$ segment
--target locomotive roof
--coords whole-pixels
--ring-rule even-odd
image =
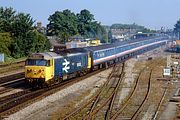
[[[60,58],[66,56],[71,56],[85,54],[89,52],[85,49],[83,48],[73,48],[71,49],[67,49],[59,51],[56,51],[57,55],[56,53],[56,56],[52,56],[55,57]]]
[[[51,58],[57,56],[57,54],[53,52],[46,52],[44,53],[33,53],[27,57],[29,58],[27,59],[44,59],[46,60],[53,59]]]
[[[59,51],[57,51],[55,52],[59,55],[65,56],[63,55],[71,54],[84,53],[88,53],[88,50],[83,48],[73,48],[71,49],[67,49]]]

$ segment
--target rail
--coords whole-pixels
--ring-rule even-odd
[[[73,115],[73,118],[79,114],[83,109],[87,108],[89,109],[87,113],[82,119],[92,119],[94,115],[106,105],[107,105],[108,102],[109,104],[109,106],[107,112],[108,115],[110,111],[111,113],[112,105],[114,100],[119,86],[122,81],[122,79],[124,75],[124,63],[122,67],[117,66],[119,65],[115,65],[113,68],[113,69],[110,74],[107,80],[104,84],[99,90],[95,96],[94,94],[94,97],[87,102],[85,104],[78,108],[74,110],[67,115],[63,118],[61,119],[63,120],[70,119]],[[104,100],[102,100],[104,96],[104,93],[102,93],[106,90],[108,94],[108,90],[109,92],[111,88],[115,89],[110,93],[109,97]],[[116,84],[114,88],[113,85],[112,83],[112,86],[107,87],[110,83],[110,81],[113,82],[111,81],[114,76],[114,80],[113,84],[116,80]],[[100,103],[101,101],[101,105],[97,107],[97,104]],[[121,70],[120,69],[120,68],[122,69],[120,74],[117,73]],[[119,78],[117,80],[116,76],[117,77]],[[116,74],[117,74],[119,75],[117,76]],[[90,106],[89,108],[87,107]]]

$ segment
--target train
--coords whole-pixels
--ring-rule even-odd
[[[87,47],[83,48],[76,48],[64,50],[63,51],[38,53],[33,53],[29,55],[25,63],[25,82],[33,87],[45,87],[53,85],[54,83],[58,83],[71,78],[84,75],[90,72],[104,67],[105,68],[117,62],[120,62],[129,58],[132,57],[136,56],[145,52],[166,44],[169,41],[167,37],[159,37],[155,38],[149,39],[128,43],[124,43],[108,44],[104,45]]]

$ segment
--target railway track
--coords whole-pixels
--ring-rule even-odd
[[[13,62],[5,64],[0,64],[0,68],[4,67],[8,67],[12,65],[20,65],[18,64],[22,65],[20,64],[25,64],[25,60],[21,60],[16,62],[11,63]]]
[[[125,119],[135,119],[135,118],[138,114],[138,113],[145,102],[149,94],[150,90],[150,83],[151,85],[150,81],[151,77],[150,78],[151,74],[151,71],[149,74],[148,86],[147,91],[144,98],[139,106],[135,111],[136,112],[132,112],[134,113],[128,116],[122,115],[126,113],[122,113],[125,112],[127,112],[130,107],[132,106],[130,102],[132,102],[131,100],[135,99],[133,98],[138,96],[135,95],[137,94],[135,94],[138,89],[138,86],[140,82],[141,76],[143,73],[141,72],[138,77],[136,81],[133,89],[131,93],[124,104],[121,106],[119,110],[114,113],[110,119],[113,120],[118,119],[116,118]]]
[[[106,109],[104,113],[104,119],[113,119],[113,118],[116,114],[113,113],[113,109],[114,101],[124,73],[123,74],[123,69],[117,66],[114,66],[113,70],[109,76],[107,81],[98,93],[91,98],[87,103],[79,108],[72,111],[72,112],[62,119],[64,119],[77,118],[74,116],[78,116],[78,114],[84,109],[88,110],[87,111],[85,115],[84,113],[82,117],[81,115],[81,119],[92,119],[98,114],[102,114],[102,110],[103,112],[106,107]],[[0,119],[5,117],[33,103],[42,99],[47,96],[52,94],[73,84],[93,75],[98,73],[105,69],[102,69],[86,75],[82,77],[67,81],[64,82],[51,87],[47,89],[43,89],[35,91],[24,91],[13,96],[6,96],[6,98],[0,99]],[[146,101],[146,99],[142,100],[144,101],[141,106],[134,116],[133,119],[137,118],[139,113],[141,112],[141,109]],[[106,90],[109,95],[109,96],[106,96],[108,94],[105,94],[105,99],[106,100],[101,100],[104,98],[99,95],[103,93],[101,92],[106,89]],[[149,76],[151,76],[150,75],[152,71],[152,67],[147,69],[149,69]],[[117,81],[115,82],[111,82],[112,78],[117,78],[113,81]],[[136,82],[137,85],[134,86],[136,86],[140,83]],[[148,88],[149,90],[150,88],[150,84]],[[122,71],[120,72],[118,74],[118,71]],[[10,100],[5,100],[5,99],[9,99]],[[149,81],[150,81],[150,77],[149,77]],[[148,94],[147,97],[145,98],[148,98]],[[121,112],[123,111],[122,109]]]
[[[133,115],[131,118],[131,120],[136,120],[143,107],[143,106],[147,100],[149,96],[151,88],[151,79],[152,69],[149,76],[148,86],[147,91],[147,92],[142,102],[139,106],[137,110]]]
[[[63,118],[59,118],[64,120],[69,119],[92,119],[96,114],[102,110],[102,108],[103,108],[107,107],[106,112],[102,114],[104,114],[104,118],[108,118],[112,111],[114,101],[119,87],[121,82],[124,75],[124,62],[122,66],[120,66],[120,64],[114,66],[113,69],[110,74],[107,80],[104,84],[94,96],[90,100],[80,107],[76,109],[75,109],[70,113]],[[88,114],[83,114],[83,113],[87,113]]]
[[[0,84],[0,87],[5,87],[9,88],[10,87],[14,87],[25,82],[23,81],[26,79],[22,78],[18,78],[20,79],[12,79],[7,82]]]
[[[29,87],[25,85],[24,78],[15,77],[14,79],[11,79],[12,77],[7,76],[5,80],[8,82],[5,82],[4,80],[4,82],[0,84],[1,89],[0,90],[0,113],[4,111],[5,110],[9,109],[11,106],[12,108],[12,105],[9,106],[9,108],[8,107],[4,107],[9,105],[7,104],[12,104],[14,104],[10,102],[14,102],[15,104],[16,100],[15,99],[20,97],[30,92],[30,88],[27,88]],[[19,79],[16,79],[17,78]],[[16,90],[17,89],[19,90]]]
[[[118,89],[120,86],[120,85],[122,82],[124,75],[124,62],[123,65],[120,71],[120,67],[118,66],[117,65],[118,69],[113,72],[113,75],[111,79],[109,80],[113,83],[108,90],[108,92],[105,92],[105,96],[102,96],[98,95],[102,98],[100,100],[100,98],[96,100],[98,102],[93,102],[97,104],[93,104],[93,107],[91,107],[90,111],[86,117],[83,118],[86,119],[91,119],[97,115],[99,111],[100,113],[101,111],[100,115],[102,113],[104,117],[102,118],[109,119],[109,115],[110,116],[112,111],[115,98],[118,91]],[[107,107],[106,111],[105,109],[104,111],[105,107]],[[108,95],[109,94],[108,98],[106,95]],[[105,100],[102,99],[106,98],[105,99]],[[97,105],[100,104],[100,106]],[[110,94],[109,92],[110,90]],[[104,112],[105,111],[107,112]]]
[[[155,68],[155,64],[154,64],[155,62],[148,64],[147,67],[143,68],[137,78],[131,93],[127,98],[125,102],[122,105],[119,110],[118,110],[114,113],[110,119],[112,120],[119,119],[135,120],[138,119],[139,115],[142,111],[143,106],[144,106],[147,101],[150,94],[151,86],[151,80],[153,68]],[[143,96],[141,96],[141,98],[144,97],[144,98],[140,100],[136,100],[136,97],[138,97],[138,94],[135,93],[139,90],[138,89],[142,90],[145,89],[146,89],[145,95]],[[140,83],[140,81],[147,79],[148,78],[147,86],[142,88],[139,88],[138,87]],[[144,71],[148,72],[148,77],[147,77],[147,73],[143,73]],[[146,75],[146,77],[141,76],[144,74]],[[128,115],[125,114],[129,113],[128,114]],[[136,108],[135,110],[133,109]],[[140,96],[140,93],[139,94]]]
[[[13,94],[13,95],[6,96],[3,98],[1,99],[0,97],[0,102],[4,104],[0,104],[0,119],[1,119],[11,114],[16,112],[29,105],[44,98],[45,97],[50,95],[60,90],[64,89],[69,86],[82,80],[98,73],[104,70],[105,69],[101,69],[96,71],[95,71],[84,76],[77,78],[76,78],[72,80],[68,80],[58,84],[56,84],[48,88],[36,90],[36,91],[31,90],[27,90]]]
[[[13,94],[8,95],[6,96],[0,97],[0,105],[2,105],[8,103],[13,99],[11,98],[17,98],[26,94],[30,92],[32,90],[29,89],[25,89],[27,90],[23,90],[19,92],[17,92]],[[1,112],[2,112],[1,108],[0,111]]]
[[[21,86],[23,84],[24,78],[24,72],[20,72],[16,73],[13,73],[12,75],[12,73],[9,75],[0,74],[1,78],[0,76],[0,94],[7,93],[5,92],[10,92],[10,91],[14,89],[12,88],[17,88]],[[24,67],[25,61],[23,60],[24,61],[19,61],[14,63],[4,64],[0,64],[0,73],[4,73],[5,72],[10,71],[16,68],[20,68]]]
[[[165,87],[163,94],[159,102],[156,110],[152,118],[152,120],[156,120],[158,117],[160,109],[163,103],[163,99],[164,100],[168,90],[168,84],[167,87]]]
[[[19,72],[21,73],[16,73],[11,75],[3,76],[5,77],[0,77],[0,86],[4,86],[2,85],[13,82],[15,80],[24,78],[24,72]]]
[[[105,96],[104,96],[106,100],[102,101],[104,102],[98,102],[101,101],[100,97],[101,92],[98,93],[93,97],[86,103],[82,106],[74,110],[69,114],[68,114],[63,118],[58,118],[61,119],[65,120],[68,119],[85,119],[83,120],[90,119],[104,119],[109,120],[109,119],[113,120],[118,118],[123,119],[130,119],[134,120],[137,119],[142,111],[142,110],[146,103],[150,94],[151,89],[151,82],[152,72],[155,67],[156,67],[157,63],[157,61],[153,62],[151,62],[144,67],[139,74],[137,78],[131,93],[128,97],[123,105],[117,110],[113,110],[113,107],[117,92],[115,92],[113,91],[108,98]],[[141,100],[138,100],[136,104],[136,105],[133,106],[134,107],[136,106],[136,109],[128,116],[122,115],[126,112],[128,112],[128,110],[125,110],[130,106],[132,106],[129,102],[132,102],[134,98],[138,97],[137,96],[141,97]],[[105,87],[109,81],[110,77],[111,79],[113,75],[114,72],[115,74],[115,69],[113,69],[110,76],[104,86],[102,87],[101,91],[105,90],[103,88],[106,88],[107,90],[107,87]],[[142,92],[144,89],[144,93],[143,96],[139,96],[141,95],[137,94],[137,90],[141,90],[138,92]],[[142,81],[146,81],[146,83],[143,88],[139,88],[142,87],[141,84]],[[95,117],[95,115],[99,116],[102,116],[102,113],[104,114],[104,117],[102,118]],[[158,60],[158,64],[162,64],[159,62]],[[119,87],[115,87],[116,90]],[[100,113],[97,112],[102,111],[101,113]],[[118,84],[115,85],[119,86]],[[107,94],[109,93],[107,92],[106,92]]]
[[[10,79],[9,82],[7,82],[0,84],[0,89],[1,87],[0,92],[0,98],[1,100],[1,95],[9,92],[12,91],[17,88],[19,89],[22,88],[20,89],[25,89],[28,87],[23,83],[25,83],[24,80],[24,78],[19,78],[21,79]]]
[[[23,71],[24,69],[25,64],[25,60],[21,61],[20,61],[13,63],[5,64],[1,64],[0,67],[0,74],[4,74],[11,71],[15,71],[19,70]]]

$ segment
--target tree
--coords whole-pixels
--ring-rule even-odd
[[[84,9],[85,10],[81,10],[81,11],[78,15],[77,13],[78,23],[78,28],[77,28],[79,33],[83,36],[88,37],[92,35],[89,35],[94,33],[92,32],[94,32],[92,28],[91,28],[93,23],[92,22],[94,19],[94,15],[91,14],[88,10]]]
[[[24,43],[22,42],[23,40],[22,36],[17,36],[19,37],[13,37],[13,41],[11,45],[10,44],[10,48],[11,56],[15,58],[19,58],[25,56],[24,52],[21,48],[21,47],[25,47]]]
[[[44,50],[48,50],[50,48],[50,44],[48,40],[43,34],[38,32],[39,31],[34,30],[32,31],[30,31],[26,33],[25,37],[19,36],[14,38],[14,41],[11,46],[11,53],[13,57],[17,58],[29,55],[30,53],[37,52],[43,52]]]
[[[175,26],[174,31],[179,38],[177,39],[180,39],[180,20],[178,20],[176,24],[173,26]]]
[[[134,23],[132,24],[115,24],[111,25],[111,27],[109,28],[114,29],[134,29],[143,30],[144,28],[144,26],[142,26],[138,25]]]
[[[35,22],[31,16],[29,15],[31,14],[28,14],[20,13],[16,15],[13,23],[12,24],[12,28],[11,32],[13,35],[14,36],[20,36],[24,37],[24,36],[28,31],[33,30],[33,23]]]
[[[9,33],[0,33],[0,53],[3,53],[7,55],[10,55],[9,47],[10,47],[12,40],[12,39]]]
[[[80,13],[76,14],[76,15],[72,12],[69,10],[64,10],[63,12],[57,11],[52,15],[50,15],[49,19],[48,17],[49,23],[47,26],[48,35],[52,35],[51,36],[55,35],[59,37],[61,43],[65,43],[69,38],[70,37],[77,35],[84,36],[82,37],[89,38],[94,38],[105,39],[106,42],[107,36],[105,29],[101,25],[101,24],[96,21],[95,22],[94,15],[89,12],[88,10],[84,9],[85,10],[81,10]]]
[[[16,11],[12,9],[14,8],[9,7],[11,8],[6,8],[0,7],[0,32],[9,32],[11,30],[12,26],[11,25],[14,20],[15,14]]]
[[[33,25],[34,21],[32,17],[31,18],[30,14],[18,13],[15,17],[13,22],[12,25],[12,29],[10,31],[14,39],[13,38],[13,42],[11,46],[11,54],[12,56],[17,58],[22,57],[28,55],[29,52],[31,52],[31,48],[27,47],[30,46],[34,46],[32,45],[37,43],[36,42],[32,40],[33,41],[28,42],[28,38],[29,40],[32,36],[27,35],[33,31]]]
[[[57,11],[52,15],[49,15],[51,16],[47,19],[50,21],[48,25],[47,26],[48,31],[48,35],[55,35],[60,37],[61,39],[60,43],[61,42],[66,42],[70,36],[73,36],[77,34],[78,33],[77,28],[77,18],[75,14],[69,10],[64,10],[63,12]]]
[[[80,14],[77,14],[78,19],[78,23],[79,22],[86,24],[91,23],[94,19],[94,15],[89,12],[88,10],[84,9],[85,10],[81,10]]]
[[[42,52],[46,49],[51,47],[47,45],[49,45],[47,38],[43,35],[44,34],[37,32],[39,31],[29,31],[26,35],[28,36],[25,38],[28,38],[24,41],[26,41],[26,48],[24,50],[26,54],[27,55],[34,52]]]
[[[89,12],[88,10],[84,9],[85,10],[81,10],[81,11],[78,15],[77,13],[78,23],[78,31],[82,36],[92,38],[98,38],[102,40],[103,42],[107,42],[108,38],[107,39],[107,34],[105,29],[102,25],[101,27],[101,24],[96,21],[95,22],[94,15]]]
[[[49,41],[43,34],[36,31],[34,31],[34,33],[36,37],[37,41],[36,40],[35,51],[38,52],[42,52],[47,49],[50,49],[50,45]]]
[[[0,52],[4,52],[5,54],[10,55],[13,57],[17,58],[21,57],[26,56],[30,53],[33,52],[43,51],[49,48],[49,42],[45,36],[36,31],[35,30],[33,26],[34,21],[30,14],[20,13],[16,13],[16,11],[11,8],[5,8],[1,7],[0,10]]]

